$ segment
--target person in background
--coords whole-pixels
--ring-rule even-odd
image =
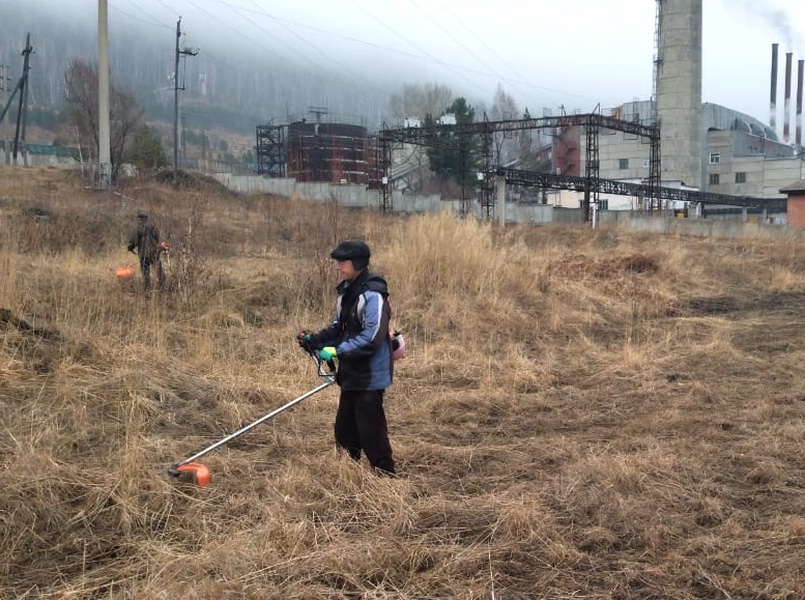
[[[391,316],[387,284],[383,277],[369,272],[370,248],[361,240],[350,240],[341,243],[330,254],[341,281],[337,287],[336,314],[330,324],[317,332],[301,331],[297,336],[300,345],[308,351],[316,352],[319,358],[327,362],[338,359],[336,381],[340,387],[340,396],[334,424],[335,439],[337,446],[347,452],[353,460],[359,461],[363,451],[377,474],[395,477],[395,468],[383,404],[385,391],[393,382],[393,362],[389,327]]]
[[[152,290],[151,279],[151,269],[155,266],[157,279],[158,289],[163,289],[165,281],[165,274],[160,258],[160,254],[167,247],[165,243],[160,241],[159,231],[155,225],[148,223],[148,214],[141,211],[137,214],[137,226],[130,238],[127,250],[138,255],[143,282],[145,292]]]

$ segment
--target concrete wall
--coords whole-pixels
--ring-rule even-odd
[[[514,204],[506,204],[506,223],[513,223],[548,224],[558,222],[582,222],[582,212],[578,209],[561,209],[557,210],[553,206],[545,204],[526,204],[522,205]]]
[[[705,219],[666,217],[628,211],[609,211],[597,212],[597,225],[614,226],[661,234],[684,235],[719,238],[740,238],[747,237],[777,239],[805,239],[805,229],[784,225],[772,225],[739,219]],[[239,176],[227,174],[215,174],[215,178],[230,189],[243,193],[268,193],[284,196],[295,196],[315,201],[337,201],[341,206],[369,209],[379,209],[381,200],[378,190],[369,190],[361,185],[343,185],[323,183],[298,183],[292,179],[269,178],[260,176]],[[550,204],[527,204],[505,203],[505,222],[538,225],[584,223],[581,209],[556,207]],[[437,195],[419,196],[393,192],[393,211],[403,213],[449,212],[459,214],[462,208],[459,200],[443,200]],[[476,218],[485,219],[487,215],[477,201],[470,204],[471,212]],[[496,221],[500,223],[499,215],[494,215]]]
[[[246,176],[218,173],[211,176],[233,191],[246,194],[255,193],[267,193],[290,197],[295,196],[315,201],[337,201],[341,206],[357,208],[380,209],[382,200],[379,191],[366,189],[366,186],[354,184],[306,183],[284,178],[271,178],[253,175]],[[553,205],[505,203],[506,222],[544,224],[556,222],[570,223],[583,221],[582,212],[578,209],[564,209],[554,210]],[[458,214],[462,211],[461,201],[454,199],[442,199],[440,195],[418,195],[404,194],[395,190],[391,197],[393,211],[403,213],[424,213],[445,211]],[[469,208],[472,214],[481,219],[486,218],[485,209],[476,202],[471,202]]]
[[[781,197],[785,195],[779,192],[780,189],[791,184],[791,183],[805,179],[805,160],[798,157],[786,159],[775,159],[766,161],[764,164],[765,175],[764,180],[764,197]]]
[[[685,219],[666,217],[660,217],[642,216],[635,213],[617,213],[617,226],[639,231],[671,235],[687,235],[712,238],[745,238],[805,240],[805,230],[799,228],[782,225],[771,225],[733,220]]]
[[[648,177],[649,170],[648,164],[650,149],[647,139],[642,139],[626,133],[602,128],[599,132],[599,154],[600,174],[602,178],[622,180],[637,180]],[[586,139],[583,144],[586,153]]]
[[[79,162],[70,157],[62,156],[57,156],[53,154],[40,154],[28,153],[26,160],[21,153],[18,153],[17,158],[15,163],[11,151],[6,152],[0,148],[0,164],[10,165],[14,164],[25,167],[27,159],[27,166],[34,167],[47,167],[66,168],[70,169],[79,167]]]
[[[224,173],[216,173],[211,176],[233,191],[246,194],[255,193],[268,193],[288,197],[295,196],[315,201],[336,201],[343,206],[357,208],[380,208],[382,201],[379,190],[371,190],[361,184],[336,184],[321,182],[300,182],[287,178],[272,178],[255,175],[242,176]],[[395,190],[390,197],[394,212],[413,213],[435,212],[445,210],[458,212],[461,204],[457,201],[443,201],[439,195],[408,195]],[[480,216],[480,207],[476,207]]]

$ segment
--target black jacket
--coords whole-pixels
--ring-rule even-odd
[[[335,346],[337,352],[338,364],[337,382],[346,390],[378,390],[387,388],[393,382],[393,364],[389,325],[392,311],[388,299],[388,286],[382,276],[363,271],[353,282],[341,282],[337,288],[338,296],[335,316],[330,324],[312,336],[312,342],[315,347]]]
[[[128,246],[128,251],[133,251],[137,248],[139,259],[147,258],[156,259],[159,255],[159,232],[155,225],[147,224],[139,224],[131,237]]]

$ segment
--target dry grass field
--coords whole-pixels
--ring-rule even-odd
[[[185,178],[179,191],[155,181],[139,181],[107,194],[86,189],[77,176],[57,170],[0,169],[0,598],[100,600],[549,599],[724,599],[795,600],[805,598],[805,252],[799,243],[662,237],[606,228],[495,226],[443,215],[395,217],[295,199],[237,196],[206,180]],[[206,489],[165,476],[164,469],[320,384],[314,364],[294,343],[296,330],[324,325],[331,313],[336,281],[326,253],[338,240],[360,235],[373,247],[372,268],[389,278],[395,326],[405,332],[409,350],[387,395],[387,413],[400,479],[383,479],[335,453],[331,434],[338,390],[326,389],[201,459],[213,473]],[[168,290],[149,296],[116,280],[116,268],[135,264],[125,246],[137,209],[147,209],[171,242]]]

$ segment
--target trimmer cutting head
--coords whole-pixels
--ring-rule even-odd
[[[204,487],[209,485],[211,478],[210,470],[204,465],[193,461],[216,449],[293,406],[307,398],[335,383],[336,366],[333,360],[327,362],[330,373],[325,372],[316,352],[312,349],[306,347],[307,352],[316,364],[318,375],[324,379],[323,383],[315,388],[288,402],[284,405],[264,415],[255,421],[243,427],[179,462],[175,463],[163,471],[169,476]]]
[[[193,462],[186,463],[170,467],[166,472],[171,476],[187,482],[193,483],[201,487],[207,487],[211,479],[211,474],[207,466],[201,463]]]

